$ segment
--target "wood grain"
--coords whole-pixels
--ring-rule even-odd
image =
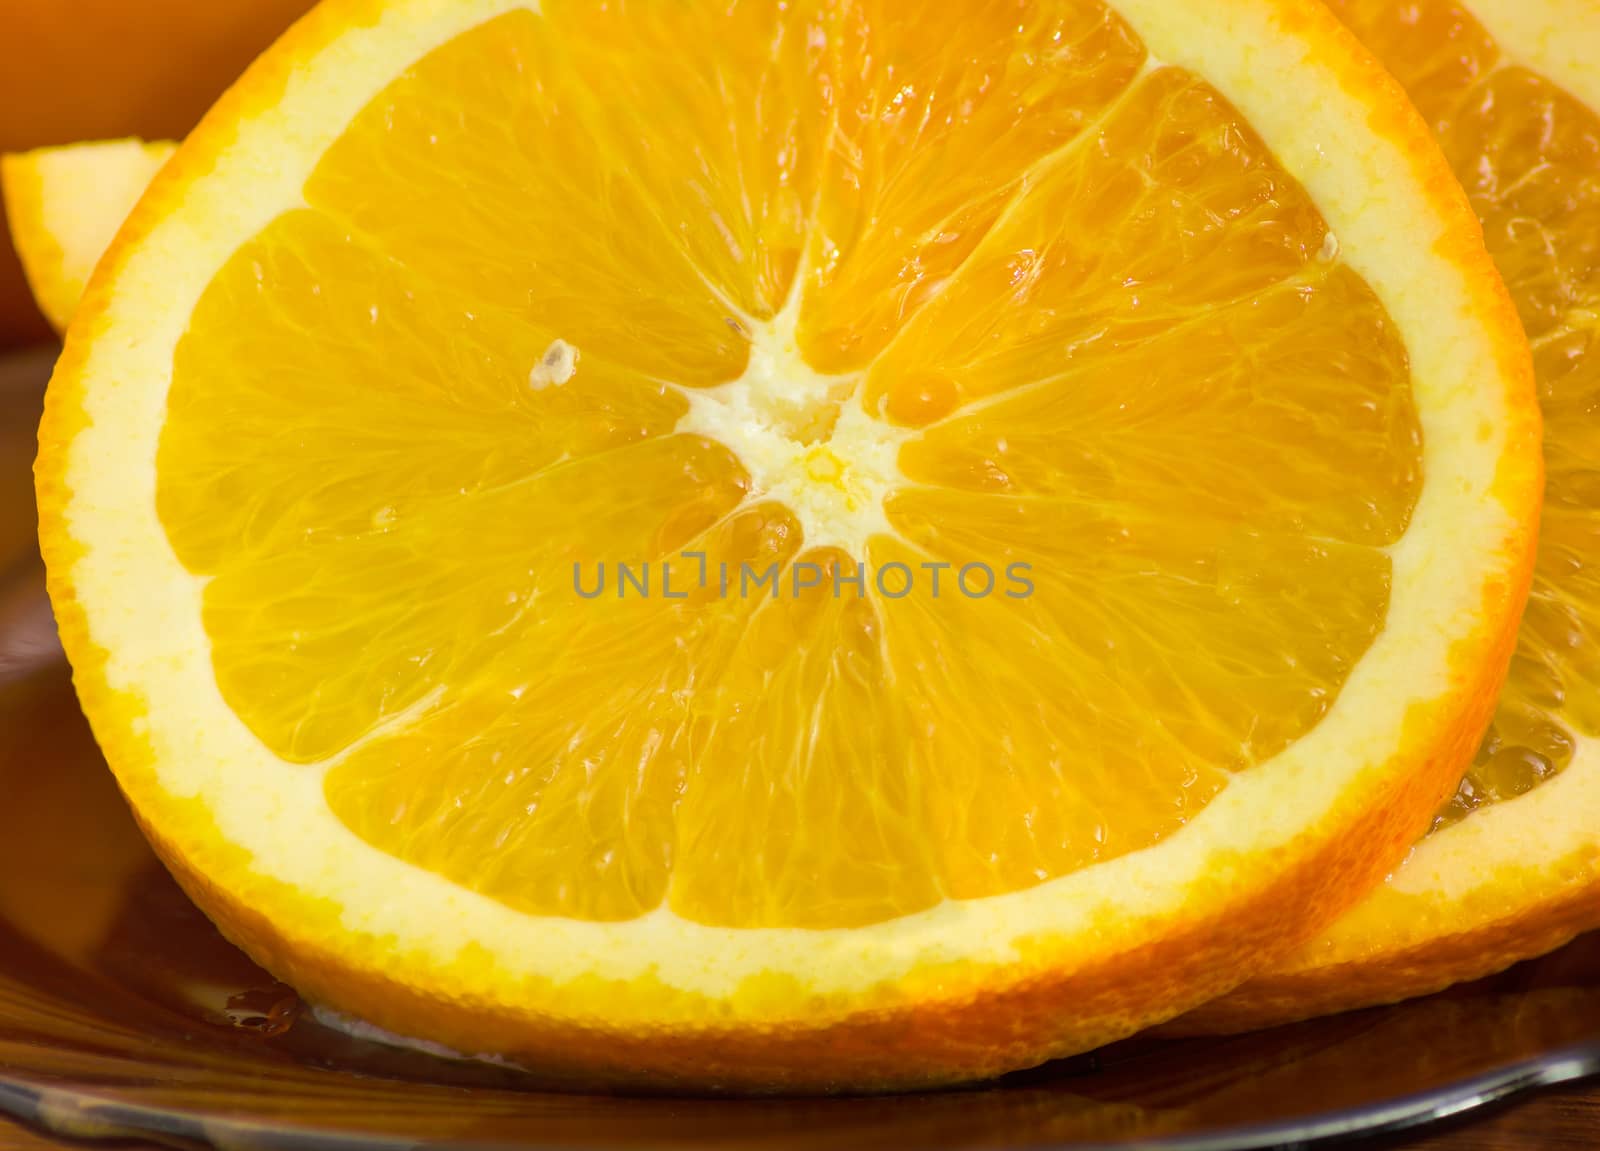
[[[1370,1149],[1374,1151],[1591,1151],[1600,1146],[1600,1086],[1548,1090],[1447,1123],[1422,1134],[1394,1139],[1340,1141],[1320,1146]],[[86,1144],[59,1140],[0,1117],[0,1151],[82,1151]],[[171,1151],[170,1147],[139,1141],[120,1141],[107,1145],[119,1151]],[[844,1143],[835,1143],[831,1151],[843,1151]]]
[[[1600,1145],[1600,1085],[1550,1089],[1449,1122],[1410,1137],[1367,1144],[1377,1151],[1561,1151],[1591,1151]]]

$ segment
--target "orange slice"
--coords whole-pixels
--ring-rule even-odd
[[[231,937],[315,1002],[399,1034],[611,1078],[758,1088],[915,1085],[988,1075],[1117,1038],[1227,990],[1327,921],[1393,865],[1461,775],[1499,689],[1530,572],[1541,468],[1528,351],[1459,188],[1391,78],[1315,3],[1235,0],[1225,10],[1153,0],[954,5],[912,22],[873,2],[642,11],[578,2],[331,0],[261,60],[163,169],[95,274],[51,386],[37,477],[52,593],[86,710],[138,817],[177,876]]]
[[[1424,994],[1543,953],[1600,924],[1600,596],[1592,567],[1600,555],[1600,446],[1591,411],[1600,375],[1600,262],[1600,85],[1591,66],[1600,45],[1600,13],[1562,0],[1476,0],[1468,6],[1436,0],[1401,7],[1372,0],[1338,0],[1332,7],[1394,70],[1429,120],[1471,197],[1534,347],[1545,419],[1548,492],[1533,591],[1509,678],[1487,739],[1434,828],[1382,887],[1271,975],[1264,976],[1177,1025],[1187,1030],[1241,1029]]]
[[[0,189],[12,238],[31,289],[41,309],[58,332],[65,331],[93,269],[150,180],[176,149],[176,144],[120,140],[42,149],[0,156]]]

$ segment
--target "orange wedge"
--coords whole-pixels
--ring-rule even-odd
[[[76,0],[69,4],[33,3],[6,5],[0,44],[0,152],[19,152],[82,140],[105,140],[137,136],[155,139],[185,134],[248,62],[312,5],[312,0],[167,0]],[[0,220],[0,349],[49,338],[49,327],[39,316],[21,265],[12,256],[13,239]]]
[[[190,893],[237,943],[315,1002],[398,1034],[610,1079],[761,1089],[906,1086],[981,1077],[1099,1044],[1196,1006],[1278,959],[1392,868],[1464,771],[1500,687],[1529,577],[1542,471],[1528,351],[1458,185],[1391,78],[1310,0],[960,3],[908,22],[873,2],[637,10],[579,2],[329,0],[257,64],[162,170],[93,276],[50,389],[37,476],[52,594],[86,711],[141,824]]]
[[[12,237],[35,300],[57,332],[64,332],[98,260],[154,175],[176,149],[175,143],[118,140],[80,144],[0,156],[0,193]]]
[[[1600,552],[1600,442],[1591,413],[1600,375],[1600,262],[1600,86],[1591,64],[1600,48],[1600,11],[1561,0],[1432,0],[1401,6],[1373,0],[1338,0],[1332,8],[1390,65],[1429,120],[1470,196],[1533,344],[1545,417],[1548,493],[1533,592],[1508,681],[1487,740],[1430,833],[1380,889],[1284,965],[1177,1025],[1186,1030],[1243,1029],[1428,993],[1547,951],[1600,924],[1600,626],[1600,591],[1593,574]]]

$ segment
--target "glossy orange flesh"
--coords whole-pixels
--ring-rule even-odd
[[[1404,534],[1422,479],[1405,347],[1304,192],[1214,89],[1178,68],[1150,68],[1134,33],[1096,2],[1007,0],[906,20],[890,2],[712,10],[558,3],[501,17],[433,51],[377,98],[329,151],[305,187],[305,207],[279,216],[216,275],[179,346],[159,460],[159,514],[182,562],[207,578],[204,618],[223,698],[274,753],[323,776],[329,805],[351,829],[379,848],[529,913],[618,921],[664,906],[695,922],[736,926],[844,927],[1025,887],[1162,840],[1223,788],[1313,729],[1385,620],[1391,544]],[[746,388],[759,421],[810,450],[807,482],[851,496],[855,460],[837,444],[850,404],[899,445],[881,526],[852,551],[752,480],[760,462],[680,425],[700,397]],[[869,576],[865,595],[830,575],[791,593],[800,564],[849,571],[914,572],[915,591],[899,599]],[[696,575],[777,566],[784,595],[724,595]],[[755,350],[769,332],[792,331],[789,387],[756,385]],[[618,566],[650,563],[654,594],[620,594]],[[970,564],[993,571],[996,588],[980,599],[951,583]],[[595,600],[577,593],[604,565],[614,582]]]
[[[1334,0],[1333,9],[1395,72],[1431,123],[1483,223],[1487,245],[1509,287],[1534,350],[1545,422],[1547,494],[1533,588],[1505,692],[1487,738],[1459,789],[1434,822],[1437,829],[1486,804],[1520,795],[1563,770],[1572,759],[1575,737],[1600,735],[1600,564],[1600,425],[1593,416],[1600,394],[1600,355],[1592,355],[1600,321],[1600,116],[1548,79],[1504,61],[1489,34],[1460,6],[1439,0],[1403,5],[1374,0]]]

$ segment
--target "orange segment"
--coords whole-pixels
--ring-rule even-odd
[[[1155,843],[1197,815],[1230,778],[1281,752],[1318,723],[1375,635],[1388,594],[1389,564],[1380,552],[1324,541],[1277,537],[1225,522],[1171,519],[1145,510],[913,490],[890,499],[890,519],[917,550],[886,545],[873,561],[947,565],[943,597],[910,598],[885,605],[884,639],[916,727],[940,735],[914,746],[940,832],[933,839],[970,866],[951,868],[951,893],[963,898],[997,894]],[[1041,700],[1029,686],[1047,680],[1057,687]],[[991,582],[987,570],[998,555],[1005,572]]]
[[[683,858],[695,855],[692,824],[677,813],[681,797],[699,793],[691,777],[721,713],[739,710],[706,697],[736,653],[729,650],[753,612],[761,619],[764,606],[753,600],[723,599],[698,584],[699,560],[676,562],[663,585],[658,567],[651,574],[655,592],[685,595],[671,611],[641,596],[619,596],[616,571],[584,562],[582,611],[561,595],[520,599],[499,632],[505,642],[475,650],[476,675],[453,685],[443,706],[394,733],[364,743],[328,773],[325,790],[334,813],[368,842],[528,913],[608,920],[639,916],[659,906]],[[699,550],[713,573],[724,563],[764,568],[792,557],[798,536],[791,515],[771,505],[756,505],[728,516],[692,538],[672,542]],[[615,520],[588,525],[590,540],[621,535],[626,527]],[[575,509],[583,506],[580,463],[564,499]],[[679,450],[669,440],[643,448],[667,463]],[[748,875],[708,860],[703,876]],[[558,561],[564,581],[571,564]],[[725,829],[715,842],[728,846]]]
[[[631,174],[697,162],[659,139],[660,157],[637,158],[609,138],[601,95],[615,89],[631,67],[654,76],[655,47],[604,53],[605,65],[585,57],[561,26],[560,7],[547,18],[522,10],[500,17],[436,50],[370,104],[323,158],[305,190],[311,206],[419,277],[418,288],[445,288],[517,322],[536,325],[573,345],[638,372],[684,384],[712,384],[736,378],[744,368],[745,350],[734,305],[720,296],[677,238],[682,232],[665,219],[649,184]],[[471,187],[471,211],[463,214],[461,192]],[[743,91],[740,102],[755,101],[755,92]]]
[[[805,242],[823,148],[837,100],[825,5],[808,0],[780,4],[712,5],[685,12],[564,0],[542,7],[545,26],[526,47],[547,109],[582,126],[582,136],[567,142],[578,151],[606,157],[610,196],[626,185],[644,200],[658,231],[629,232],[635,242],[676,244],[721,298],[748,318],[769,319],[788,298]],[[560,145],[560,132],[533,131],[522,145],[533,154]]]
[[[1546,421],[1547,500],[1534,585],[1506,692],[1489,736],[1452,803],[1440,816],[1444,823],[1487,802],[1524,793],[1564,769],[1572,758],[1575,737],[1600,737],[1600,583],[1593,568],[1600,549],[1600,436],[1592,417],[1600,371],[1600,358],[1592,354],[1600,308],[1600,115],[1548,80],[1521,67],[1502,67],[1462,99],[1441,138],[1484,223],[1486,243],[1505,277],[1534,348]]]
[[[1053,151],[1082,136],[1125,92],[1147,59],[1144,46],[1119,15],[1097,3],[1033,4],[1023,0],[985,0],[951,9],[941,20],[922,20],[887,0],[845,5],[831,42],[837,75],[836,116],[822,173],[800,336],[808,360],[824,371],[858,370],[868,364],[906,320],[940,289]]]
[[[1213,517],[1270,531],[1380,546],[1396,541],[1406,528],[1422,478],[1419,465],[1420,431],[1407,386],[1407,359],[1383,310],[1359,277],[1344,267],[1309,264],[1292,281],[1169,320],[1155,303],[1136,324],[1109,324],[1077,354],[1049,363],[1071,339],[1044,326],[1015,356],[1016,367],[972,369],[975,376],[1026,381],[962,408],[907,443],[901,464],[909,480],[972,492],[1042,499],[1078,499],[1113,508],[1139,502],[1176,526]],[[1040,296],[1073,288],[1075,277],[1063,272],[1038,276],[1033,289]],[[982,323],[986,312],[973,300],[974,323]],[[1054,313],[1042,303],[1027,311]]]
[[[189,334],[180,342],[159,460],[161,514],[180,557],[195,570],[213,570],[229,559],[281,551],[292,541],[378,534],[472,494],[528,479],[575,456],[596,456],[670,432],[687,407],[682,397],[593,353],[582,359],[583,387],[532,388],[528,375],[555,337],[553,332],[402,270],[316,212],[287,213],[234,255],[199,302]],[[323,477],[316,491],[301,490],[289,477],[310,473]],[[214,434],[218,420],[231,430],[227,438]]]
[[[1313,206],[1213,89],[1178,68],[1162,68],[1140,80],[1080,148],[1065,148],[1050,158],[1022,196],[1004,213],[954,281],[921,311],[875,365],[869,383],[869,408],[908,370],[936,365],[952,376],[964,397],[980,397],[1028,382],[1044,386],[1081,363],[1092,368],[1120,345],[1163,334],[1188,318],[1206,322],[1216,307],[1243,302],[1300,272],[1323,253],[1328,231]]]
[[[1547,492],[1532,592],[1491,727],[1453,795],[1403,865],[1342,918],[1280,965],[1176,1025],[1185,1030],[1237,1030],[1424,994],[1543,953],[1600,924],[1600,582],[1596,578],[1600,537],[1600,437],[1593,418],[1600,372],[1595,340],[1600,320],[1600,92],[1590,63],[1600,51],[1600,16],[1589,7],[1552,0],[1432,0],[1404,5],[1372,0],[1337,0],[1332,7],[1395,71],[1431,123],[1483,226],[1485,238],[1532,341],[1544,421]]]
[[[1500,710],[1471,770],[1434,825],[1442,828],[1490,802],[1522,795],[1569,765],[1577,738],[1600,735],[1600,660],[1595,633],[1600,627],[1600,586],[1589,569],[1600,550],[1600,437],[1590,417],[1600,366],[1590,354],[1600,296],[1600,115],[1548,78],[1506,58],[1482,24],[1453,5],[1433,3],[1406,9],[1369,0],[1340,0],[1333,7],[1398,74],[1431,121],[1484,226],[1486,242],[1507,283],[1534,348],[1544,410],[1548,495],[1533,591]]]
[[[799,595],[762,600],[714,688],[716,711],[707,724],[679,814],[681,851],[675,864],[670,904],[676,912],[713,925],[822,928],[868,924],[933,906],[948,892],[934,856],[921,779],[907,760],[909,735],[894,712],[901,686],[885,659],[878,606],[843,587],[840,577],[855,574],[855,560],[838,550],[804,552],[793,569],[801,574]],[[740,763],[733,773],[718,765]]]

